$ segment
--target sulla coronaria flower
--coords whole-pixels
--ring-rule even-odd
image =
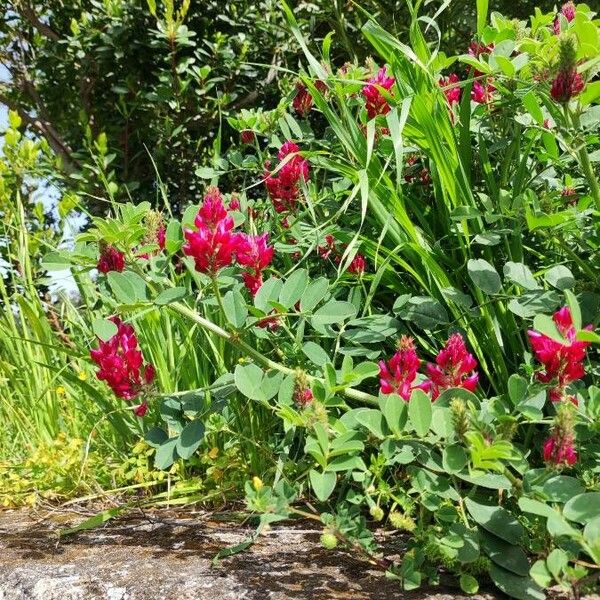
[[[468,352],[462,334],[456,333],[449,337],[444,347],[437,355],[435,364],[427,363],[427,373],[430,379],[429,383],[433,401],[437,398],[444,389],[459,387],[473,392],[476,388],[478,383],[477,362],[473,355]]]
[[[385,394],[396,393],[405,400],[408,401],[413,390],[418,389],[428,390],[428,386],[425,384],[414,385],[420,363],[412,338],[403,335],[399,344],[399,348],[389,361],[380,361],[379,366],[380,388],[381,392]]]
[[[555,17],[553,24],[553,30],[555,35],[559,35],[561,32],[561,21],[560,16],[561,15],[565,18],[568,23],[574,20],[576,12],[576,6],[572,0],[562,5],[560,12],[560,14]]]
[[[577,50],[573,36],[566,35],[559,38],[559,55],[556,75],[551,85],[550,94],[554,101],[560,103],[568,103],[575,96],[582,92],[585,86],[585,82],[581,74],[577,72],[577,65],[576,60]]]
[[[209,188],[194,222],[196,230],[185,228],[184,233],[186,241],[183,247],[184,253],[194,259],[196,270],[203,273],[213,276],[222,268],[231,265],[237,252],[245,247],[245,235],[233,232],[234,222],[223,204],[221,194],[217,188]]]
[[[266,187],[276,212],[294,211],[300,192],[300,180],[308,181],[309,171],[308,161],[299,155],[300,149],[293,141],[286,141],[281,147],[278,154],[278,158],[281,164],[274,174],[269,171],[270,162],[265,165],[267,169],[264,179]]]
[[[365,99],[365,106],[369,119],[372,119],[379,115],[386,115],[390,110],[390,106],[388,102],[381,93],[381,89],[389,91],[395,83],[395,79],[388,76],[386,66],[380,68],[376,76],[369,79],[361,91]]]
[[[105,274],[111,271],[123,272],[125,266],[125,255],[114,246],[100,243],[100,254],[97,266],[98,271]]]
[[[366,261],[364,256],[360,254],[356,254],[347,269],[348,273],[355,275],[360,276],[364,273],[366,266]]]
[[[456,73],[452,73],[447,77],[440,78],[438,83],[442,90],[450,106],[460,103],[462,89],[456,85],[461,81]]]
[[[553,467],[573,466],[577,461],[578,457],[575,445],[575,440],[574,423],[572,405],[562,404],[557,412],[555,419],[555,423],[550,436],[544,441],[542,449],[543,458],[547,465]]]
[[[261,235],[245,235],[243,240],[237,252],[237,261],[240,265],[249,268],[242,275],[245,284],[253,296],[257,293],[263,282],[262,272],[271,262],[273,257],[274,251],[273,247],[268,246],[268,232]]]
[[[292,105],[296,113],[305,118],[311,111],[313,104],[313,98],[305,85],[300,80],[296,84],[296,94],[293,100]],[[323,94],[327,89],[327,85],[321,80],[317,80],[315,83],[315,87]]]
[[[481,104],[490,102],[492,99],[492,94],[496,89],[493,83],[493,78],[488,76],[482,79],[474,81],[471,93],[471,100]],[[483,55],[490,54],[494,48],[494,44],[485,45],[475,41],[470,44],[468,51],[468,54],[478,59]],[[477,70],[473,70],[473,76],[477,78],[483,76],[483,73]]]
[[[552,402],[558,402],[567,398],[576,404],[576,398],[568,397],[566,391],[567,386],[572,382],[582,378],[586,374],[582,363],[586,356],[586,350],[590,343],[576,340],[576,330],[573,324],[571,312],[566,305],[553,315],[553,320],[564,341],[560,341],[533,330],[528,331],[528,335],[532,348],[537,359],[543,366],[544,370],[537,373],[536,378],[543,383],[552,384],[548,394]],[[594,326],[588,325],[585,329],[592,330]]]
[[[99,380],[105,381],[115,394],[117,396],[126,400],[132,400],[139,396],[153,381],[155,377],[155,370],[153,365],[148,363],[144,365],[142,352],[138,347],[138,341],[132,326],[124,323],[117,317],[111,317],[111,321],[118,327],[117,333],[107,341],[100,340],[98,348],[90,351],[90,356],[99,368],[96,375]],[[143,412],[148,408],[145,402],[136,409],[136,414]],[[146,409],[142,408],[145,404]]]

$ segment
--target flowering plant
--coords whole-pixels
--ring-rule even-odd
[[[218,157],[253,179],[250,187],[233,195],[208,185],[200,203],[192,203],[179,219],[169,218],[162,242],[155,227],[149,235],[148,205],[122,205],[114,218],[96,219],[69,258],[70,264],[97,269],[106,317],[93,324],[100,345],[90,351],[100,378],[123,400],[143,399],[135,414],[147,418],[146,440],[155,450],[156,467],[166,469],[230,432],[236,420],[249,420],[255,446],[266,437],[272,462],[254,470],[244,489],[249,510],[260,514],[259,528],[296,514],[322,522],[324,545],[343,544],[385,570],[407,590],[440,579],[440,565],[470,594],[487,577],[511,597],[538,599],[553,580],[584,586],[598,569],[598,515],[590,509],[600,495],[597,466],[600,395],[593,382],[598,370],[590,360],[598,315],[596,300],[598,266],[589,260],[598,246],[593,224],[600,206],[598,185],[583,138],[598,143],[581,125],[597,95],[588,60],[600,44],[591,11],[583,5],[554,15],[535,15],[529,27],[494,14],[489,27],[481,17],[476,40],[461,57],[445,57],[426,41],[415,14],[409,49],[370,20],[362,30],[382,62],[333,68],[326,50],[318,61],[300,36],[292,12],[284,6],[290,25],[306,52],[310,70],[269,118],[245,113],[229,123],[253,135],[244,148],[245,156]],[[190,337],[201,331],[205,375],[194,389],[151,365],[165,360],[159,351],[148,357],[141,339],[153,333],[131,328],[143,314],[166,314],[189,325]],[[385,556],[368,527],[368,520],[383,524],[407,542],[401,561]],[[577,205],[559,206],[568,171],[576,169]],[[443,74],[455,62],[465,65],[462,73]],[[558,173],[548,182],[547,169],[556,162]],[[540,248],[554,246],[548,263]],[[175,344],[189,343],[187,332]]]

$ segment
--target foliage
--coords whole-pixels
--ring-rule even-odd
[[[325,547],[341,545],[387,572],[406,590],[440,582],[442,571],[453,577],[467,594],[490,581],[512,598],[539,599],[553,582],[580,590],[597,580],[600,404],[597,351],[600,296],[597,255],[600,194],[595,166],[598,161],[598,24],[588,5],[562,7],[560,14],[536,12],[529,21],[510,20],[477,1],[476,33],[470,46],[442,49],[441,29],[409,3],[408,45],[361,11],[363,44],[369,44],[378,58],[336,65],[331,36],[309,41],[291,9],[282,2],[283,14],[307,61],[292,92],[272,109],[243,110],[226,121],[247,142],[242,147],[216,148],[212,162],[200,166],[198,178],[212,181],[200,203],[190,203],[159,184],[165,213],[157,214],[141,188],[138,203],[111,203],[111,214],[94,217],[72,248],[50,251],[42,261],[46,269],[69,269],[80,287],[80,305],[65,310],[70,339],[77,338],[70,362],[39,365],[39,386],[62,377],[80,388],[72,370],[82,362],[102,380],[83,390],[112,423],[115,436],[125,443],[142,431],[145,439],[122,469],[129,480],[152,485],[164,471],[187,493],[191,481],[199,499],[245,493],[248,510],[258,516],[258,533],[272,523],[298,515],[322,523]],[[183,23],[188,4],[174,10],[149,3],[159,37],[193,39]],[[113,161],[107,137],[98,136],[95,147],[106,163],[92,177],[112,201],[118,190],[106,169]],[[399,560],[384,555],[371,531],[382,525],[404,544]],[[24,339],[25,319],[13,326],[11,339]],[[233,182],[241,185],[225,195],[213,185]],[[24,432],[32,407],[17,421]],[[83,527],[104,522],[112,514],[103,514]],[[5,306],[21,303],[5,294]],[[153,473],[144,467],[152,455]]]
[[[108,209],[107,200],[125,201],[133,194],[142,199],[157,201],[154,161],[174,207],[180,207],[201,190],[208,169],[220,167],[221,153],[239,140],[223,119],[257,103],[273,109],[282,93],[290,91],[286,70],[297,68],[298,48],[285,27],[285,20],[276,0],[232,1],[203,0],[200,4],[186,1],[79,0],[66,3],[58,0],[18,0],[5,4],[0,25],[1,62],[8,74],[0,86],[0,101],[18,113],[28,131],[45,140],[55,155],[49,177],[83,209],[101,215]],[[341,64],[349,57],[363,59],[372,51],[359,35],[364,13],[352,4],[341,0],[297,1],[294,6],[302,32],[319,40],[332,29],[336,32],[332,51]],[[445,45],[466,37],[475,24],[474,10],[453,2],[440,16]],[[399,0],[367,0],[362,7],[377,14],[398,33],[405,33],[410,23],[409,9]],[[430,17],[439,12],[439,3],[432,3],[426,9]],[[531,2],[521,2],[523,12]]]

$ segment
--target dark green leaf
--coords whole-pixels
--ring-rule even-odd
[[[483,259],[470,259],[467,264],[467,269],[471,278],[477,287],[488,294],[496,294],[501,290],[502,286],[500,277],[495,268],[488,262]]]

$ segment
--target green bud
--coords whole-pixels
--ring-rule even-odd
[[[320,538],[321,543],[325,548],[330,550],[334,549],[337,545],[338,541],[336,537],[333,533],[329,532],[324,532]]]
[[[382,508],[377,505],[375,505],[370,508],[370,514],[372,518],[376,521],[381,521],[384,517],[384,512]]]

